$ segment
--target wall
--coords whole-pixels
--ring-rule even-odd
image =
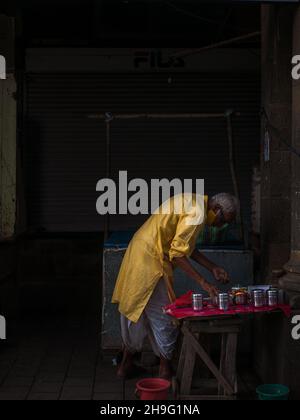
[[[16,268],[16,242],[11,242],[1,243],[0,241],[0,315],[5,316],[7,320],[15,319],[17,315],[17,303]]]
[[[0,80],[0,179],[0,239],[12,237],[14,233],[16,206],[16,106],[16,84],[14,74],[14,20],[0,14],[0,26],[1,30],[0,37],[0,54],[4,56],[6,60],[6,80]]]
[[[262,124],[262,143],[261,147],[262,153],[261,157],[262,199],[261,207],[262,217],[261,221],[262,279],[266,280],[274,269],[280,269],[288,261],[290,252],[290,222],[291,218],[290,185],[287,181],[291,176],[290,152],[286,146],[280,142],[278,136],[272,131],[270,135],[270,159],[266,160],[263,153],[265,145],[265,128],[263,119]],[[262,11],[262,105],[266,112],[272,125],[277,128],[283,138],[291,145],[291,99],[292,95],[291,84],[292,30],[292,20],[293,10],[288,6],[269,6],[263,5]]]
[[[254,367],[263,384],[264,383],[279,383],[284,384],[290,388],[291,392],[291,398],[295,400],[300,400],[300,340],[294,340],[291,335],[292,327],[291,321],[280,313],[269,315],[261,315],[256,317],[255,326],[255,333],[256,337],[254,349],[254,353],[256,356],[254,360]],[[300,311],[294,311],[292,316],[300,314]]]
[[[15,223],[16,209],[16,84],[14,76],[14,19],[0,14],[0,55],[4,55],[6,62],[6,80],[0,80],[0,315],[5,316],[8,322],[7,326],[8,330],[7,334],[9,339],[10,320],[16,318],[17,310],[16,267],[16,250],[17,244],[13,239]]]
[[[292,6],[264,6],[262,8],[262,84],[263,104],[269,117],[271,124],[275,126],[284,140],[290,145],[292,144],[292,92],[291,61],[293,53],[293,25],[296,8]],[[291,244],[291,180],[292,176],[290,151],[286,145],[279,141],[279,137],[273,130],[271,134],[270,149],[270,160],[266,161],[262,152],[262,252],[262,280],[268,282],[272,270],[281,268],[289,260]],[[257,373],[263,383],[283,383],[290,387],[292,399],[300,399],[300,341],[293,340],[291,334],[292,327],[291,320],[279,313],[277,314],[256,316],[254,323],[254,366]],[[264,127],[263,125],[262,142],[262,151],[264,150]]]

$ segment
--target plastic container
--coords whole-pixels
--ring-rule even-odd
[[[266,384],[258,387],[256,390],[258,397],[259,400],[288,400],[290,392],[289,388],[284,385],[278,384]]]
[[[135,393],[137,397],[141,400],[168,400],[168,392],[171,385],[170,381],[164,379],[158,378],[149,378],[138,381],[136,385],[136,389]]]

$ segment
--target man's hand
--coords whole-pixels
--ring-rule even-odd
[[[207,282],[205,282],[202,286],[203,289],[209,294],[210,298],[214,299],[219,294],[219,290],[213,285]]]
[[[204,267],[214,275],[215,279],[219,281],[224,284],[228,283],[229,281],[229,277],[227,273],[223,268],[219,267],[218,267],[211,261],[207,258],[200,252],[196,249],[192,253],[191,257],[192,259]]]
[[[222,268],[220,267],[216,267],[212,269],[212,274],[214,275],[215,279],[224,284],[226,284],[230,282],[228,273]]]
[[[219,292],[217,288],[211,284],[206,281],[200,273],[199,274],[192,265],[188,258],[184,256],[185,257],[177,257],[173,260],[178,267],[179,267],[187,274],[193,279],[209,294],[211,298],[213,298],[218,295]]]

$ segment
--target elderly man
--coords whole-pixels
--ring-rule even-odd
[[[173,290],[173,269],[178,266],[193,279],[212,297],[217,295],[218,291],[216,287],[205,280],[190,262],[189,257],[210,271],[216,280],[226,284],[229,280],[228,275],[223,268],[217,266],[209,260],[195,248],[197,238],[201,230],[207,225],[221,227],[235,220],[239,205],[238,200],[232,195],[225,193],[215,195],[209,201],[207,196],[202,197],[202,201],[197,200],[197,196],[193,193],[188,200],[184,194],[180,196],[183,204],[179,213],[176,207],[178,196],[168,199],[169,211],[165,213],[161,210],[152,215],[136,233],[130,243],[123,260],[114,291],[112,302],[119,304],[119,310],[121,314],[121,330],[124,347],[123,358],[117,373],[119,377],[125,377],[130,373],[133,362],[133,355],[137,352],[141,351],[144,339],[148,336],[154,352],[160,359],[160,367],[159,376],[163,378],[171,378],[171,360],[176,344],[178,332],[176,327],[169,316],[163,313],[162,307],[175,300],[175,294]],[[194,223],[196,214],[198,222]]]

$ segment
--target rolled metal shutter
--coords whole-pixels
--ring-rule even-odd
[[[250,196],[252,167],[258,161],[260,138],[259,110],[260,106],[260,82],[258,74],[232,73],[188,73],[63,74],[27,74],[26,116],[27,130],[25,150],[26,154],[29,221],[31,227],[52,231],[91,231],[103,229],[105,219],[96,213],[96,182],[106,176],[106,138],[104,121],[87,119],[88,114],[109,112],[113,113],[180,113],[223,112],[230,109],[240,112],[242,116],[234,117],[233,124],[238,171],[245,217],[249,221]],[[233,190],[229,169],[227,136],[225,119],[193,120],[164,120],[111,121],[111,178],[117,178],[119,170],[127,170],[129,178],[139,177],[148,181],[152,178],[205,178],[206,194]],[[118,216],[110,217],[110,230],[137,228],[146,216]]]

